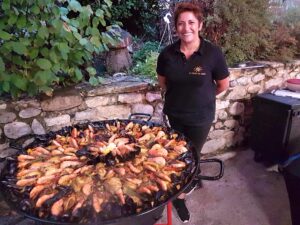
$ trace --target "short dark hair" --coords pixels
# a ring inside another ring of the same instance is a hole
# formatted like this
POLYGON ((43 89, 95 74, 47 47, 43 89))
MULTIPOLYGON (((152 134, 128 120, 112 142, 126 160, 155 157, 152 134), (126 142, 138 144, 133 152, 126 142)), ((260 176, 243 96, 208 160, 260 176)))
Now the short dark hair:
POLYGON ((202 22, 203 20, 203 15, 202 10, 199 5, 192 2, 180 2, 176 4, 175 9, 174 17, 175 27, 177 26, 177 23, 179 15, 184 12, 190 12, 194 13, 195 17, 197 18, 199 22, 202 22))

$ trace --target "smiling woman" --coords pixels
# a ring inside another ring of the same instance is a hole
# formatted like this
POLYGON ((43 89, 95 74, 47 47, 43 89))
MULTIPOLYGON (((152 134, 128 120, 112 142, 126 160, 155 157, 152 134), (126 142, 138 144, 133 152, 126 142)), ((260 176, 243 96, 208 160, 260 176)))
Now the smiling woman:
MULTIPOLYGON (((229 79, 228 78, 229 72, 223 54, 219 48, 203 38, 199 35, 203 25, 203 20, 201 10, 198 5, 188 2, 182 2, 177 4, 175 12, 175 21, 176 30, 179 40, 165 48, 158 57, 157 68, 158 79, 160 87, 165 91, 165 100, 163 112, 167 115, 172 128, 183 133, 188 138, 191 140, 199 154, 206 139, 214 118, 215 110, 215 95, 221 92, 228 88, 229 79)), ((172 202, 180 218, 184 222, 188 222, 190 217, 188 210, 185 205, 184 196, 186 195, 182 194, 178 199, 172 202)), ((190 190, 185 191, 187 194, 201 184, 195 179, 194 184, 190 190)))
POLYGON ((202 18, 202 14, 198 10, 186 11, 184 7, 180 8, 178 8, 175 13, 175 21, 177 34, 182 43, 181 42, 181 47, 184 47, 180 50, 184 51, 193 50, 192 48, 196 49, 199 48, 200 43, 199 32, 201 31, 203 24, 202 18), (192 45, 188 48, 183 48, 188 46, 189 44, 192 45))

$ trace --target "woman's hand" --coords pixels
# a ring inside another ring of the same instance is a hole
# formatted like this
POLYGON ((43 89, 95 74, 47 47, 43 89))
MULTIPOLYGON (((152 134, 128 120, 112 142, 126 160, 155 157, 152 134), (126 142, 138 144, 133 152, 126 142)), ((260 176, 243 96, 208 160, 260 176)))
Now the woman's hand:
POLYGON ((158 74, 157 73, 158 77, 158 83, 160 87, 162 90, 163 91, 167 90, 166 89, 166 78, 165 77, 158 74))
POLYGON ((227 88, 228 90, 229 84, 229 77, 226 78, 221 80, 217 80, 215 81, 217 86, 216 91, 216 95, 217 95, 222 92, 226 90, 227 88))

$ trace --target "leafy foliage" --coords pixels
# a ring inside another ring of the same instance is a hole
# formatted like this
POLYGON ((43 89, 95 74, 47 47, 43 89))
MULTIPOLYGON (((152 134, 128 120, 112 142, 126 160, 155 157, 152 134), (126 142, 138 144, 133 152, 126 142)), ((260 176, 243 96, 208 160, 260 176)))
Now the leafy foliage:
POLYGON ((133 68, 132 71, 135 74, 150 78, 154 80, 155 80, 157 76, 156 73, 156 66, 157 60, 159 53, 157 52, 150 52, 146 57, 145 61, 138 61, 133 68))
MULTIPOLYGON (((266 39, 266 37, 269 33, 270 23, 267 10, 268 8, 268 0, 255 0, 251 1, 243 0, 232 0, 212 1, 210 0, 210 4, 207 4, 210 13, 207 17, 205 29, 206 35, 209 39, 222 46, 224 52, 226 56, 227 62, 231 65, 235 63, 247 60, 254 60, 257 56, 257 50, 266 39)), ((207 2, 206 0, 202 2, 207 2)))
POLYGON ((284 25, 285 24, 289 29, 292 37, 293 36, 296 40, 296 52, 299 56, 300 54, 300 5, 296 6, 298 7, 295 7, 288 9, 282 19, 284 25))
POLYGON ((112 21, 117 22, 123 25, 124 29, 131 33, 132 35, 145 36, 147 40, 154 39, 158 39, 158 28, 157 24, 159 23, 158 4, 158 0, 126 0, 128 1, 120 0, 112 0, 113 6, 111 10, 112 17, 112 21))
POLYGON ((273 30, 270 31, 269 40, 270 41, 261 47, 264 48, 258 51, 262 53, 261 57, 264 58, 271 60, 280 61, 286 61, 291 60, 293 59, 296 52, 297 46, 296 48, 297 41, 293 35, 292 34, 290 29, 283 23, 279 23, 277 22, 273 24, 273 30))
POLYGON ((150 41, 148 41, 143 44, 142 48, 135 52, 134 51, 133 57, 133 61, 145 61, 147 57, 148 56, 152 53, 151 52, 159 51, 159 43, 155 41, 154 42, 150 41))
MULTIPOLYGON (((206 17, 204 33, 206 37, 222 47, 228 63, 231 65, 238 63, 242 61, 263 59, 268 60, 286 61, 294 57, 296 51, 295 46, 297 42, 295 38, 298 34, 292 28, 291 21, 295 22, 296 17, 290 16, 289 23, 285 22, 271 21, 272 16, 269 7, 269 0, 255 0, 251 1, 243 0, 224 0, 220 1, 214 0, 199 0, 204 7, 205 17, 206 17)), ((300 37, 298 43, 300 43, 300 37)))
POLYGON ((84 6, 75 0, 62 0, 57 3, 53 0, 3 0, 0 11, 1 20, 0 21, 0 93, 6 92, 17 98, 23 92, 33 95, 43 92, 51 96, 53 84, 67 84, 80 81, 85 76, 89 77, 91 83, 95 84, 95 70, 90 63, 93 54, 107 50, 107 43, 115 43, 112 35, 105 31, 113 26, 108 26, 107 21, 110 15, 109 8, 111 5, 111 0, 104 0, 94 12, 89 4, 84 6))
POLYGON ((155 42, 148 41, 143 44, 142 47, 133 54, 133 63, 134 65, 131 71, 135 74, 155 80, 157 76, 156 73, 156 66, 158 55, 160 51, 161 50, 158 42, 154 41, 155 42))

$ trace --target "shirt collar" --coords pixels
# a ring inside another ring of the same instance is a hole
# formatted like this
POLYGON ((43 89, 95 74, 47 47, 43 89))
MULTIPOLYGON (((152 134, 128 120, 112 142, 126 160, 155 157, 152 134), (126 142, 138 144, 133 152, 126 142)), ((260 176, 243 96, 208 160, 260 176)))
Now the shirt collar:
MULTIPOLYGON (((200 47, 196 52, 197 54, 202 55, 204 54, 205 50, 206 41, 201 35, 200 38, 200 47)), ((180 48, 180 40, 178 40, 175 44, 175 52, 177 53, 181 53, 180 48)))

